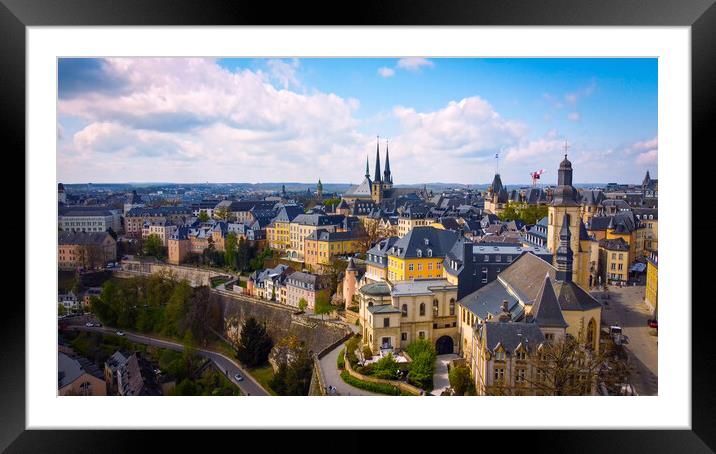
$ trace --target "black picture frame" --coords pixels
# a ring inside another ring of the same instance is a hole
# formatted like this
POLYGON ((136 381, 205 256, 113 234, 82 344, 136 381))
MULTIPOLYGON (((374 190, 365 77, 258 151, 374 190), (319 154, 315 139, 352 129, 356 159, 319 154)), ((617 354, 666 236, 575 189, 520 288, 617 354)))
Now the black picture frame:
MULTIPOLYGON (((479 1, 465 0, 414 0, 358 2, 351 5, 325 2, 277 4, 242 0, 203 1, 181 0, 53 0, 0 0, 0 89, 2 104, 0 114, 5 131, 3 143, 7 153, 25 150, 25 75, 26 26, 151 25, 473 25, 570 26, 691 26, 692 102, 692 147, 707 152, 711 126, 707 118, 716 103, 716 9, 713 0, 668 1, 618 0, 479 1)), ((598 431, 579 430, 526 433, 519 445, 525 448, 561 452, 713 452, 716 447, 716 402, 713 389, 716 355, 710 336, 710 317, 703 316, 692 319, 692 430, 656 431, 636 431, 620 430, 598 431)), ((9 452, 120 452, 163 446, 163 438, 143 431, 25 431, 25 307, 6 299, 1 317, 0 344, 2 363, 0 369, 0 448, 9 452)), ((421 449, 448 449, 449 443, 441 437, 420 437, 421 449)), ((206 440, 206 435, 184 431, 171 434, 175 441, 206 440)), ((345 445, 360 444, 341 441, 341 433, 335 432, 329 448, 343 450, 345 445)), ((294 435, 273 438, 272 443, 293 443, 294 435)), ((693 283, 705 272, 693 266, 693 283)), ((478 450, 478 438, 468 437, 465 441, 478 450)), ((681 306, 697 300, 686 293, 681 306)), ((689 182, 684 182, 683 191, 692 191, 689 182)), ((540 417, 549 418, 548 410, 540 417)))

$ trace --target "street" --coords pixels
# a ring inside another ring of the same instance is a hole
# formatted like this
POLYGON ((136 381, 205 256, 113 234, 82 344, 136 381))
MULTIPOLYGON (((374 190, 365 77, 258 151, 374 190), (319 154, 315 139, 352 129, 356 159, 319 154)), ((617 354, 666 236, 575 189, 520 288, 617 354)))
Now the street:
MULTIPOLYGON (((269 395, 247 371, 240 367, 236 361, 222 354, 204 349, 196 348, 197 354, 212 360, 222 372, 227 372, 227 376, 231 382, 237 385, 241 390, 243 395, 258 396, 265 396, 269 395), (242 382, 237 381, 234 377, 239 372, 244 378, 242 382)), ((177 351, 183 351, 184 347, 182 344, 124 331, 126 338, 132 342, 142 344, 171 349, 177 351)), ((104 334, 116 335, 117 329, 106 327, 98 327, 72 326, 71 329, 79 330, 100 332, 104 334)))
POLYGON ((337 368, 337 358, 340 352, 345 349, 345 342, 329 352, 324 357, 320 359, 320 364, 326 386, 333 386, 337 391, 337 395, 349 396, 352 395, 365 395, 376 396, 381 394, 374 393, 351 386, 344 382, 340 376, 340 372, 337 368))
POLYGON ((652 317, 643 301, 645 286, 620 287, 609 287, 609 298, 603 308, 602 317, 607 326, 616 324, 622 327, 623 333, 629 338, 624 350, 628 351, 631 373, 631 382, 639 395, 658 395, 658 337, 651 334, 652 329, 647 326, 647 320, 652 317))

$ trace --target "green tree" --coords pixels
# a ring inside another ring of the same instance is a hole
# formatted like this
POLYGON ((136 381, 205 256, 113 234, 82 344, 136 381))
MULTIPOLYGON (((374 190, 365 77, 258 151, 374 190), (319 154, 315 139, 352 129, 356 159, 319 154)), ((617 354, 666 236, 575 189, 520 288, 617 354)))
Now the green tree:
POLYGON ((268 334, 264 325, 260 324, 254 317, 249 317, 244 323, 242 327, 237 354, 238 359, 248 367, 256 367, 266 363, 273 344, 271 337, 268 334))
POLYGON ((228 222, 231 215, 231 214, 228 208, 223 206, 213 211, 214 212, 214 216, 216 219, 228 222))
POLYGON ((329 300, 329 297, 326 291, 322 291, 317 294, 315 304, 314 311, 316 314, 320 314, 323 319, 323 315, 331 313, 334 309, 329 300))
POLYGON ((459 365, 451 368, 449 372, 449 381, 455 395, 461 396, 466 394, 474 394, 474 383, 471 376, 470 369, 465 365, 459 365))
POLYGON ((225 247, 224 258, 225 264, 231 268, 235 269, 237 266, 237 236, 233 231, 227 234, 225 241, 225 247))
POLYGON ((150 256, 158 257, 162 252, 163 247, 161 241, 158 235, 154 234, 150 234, 144 243, 143 251, 145 255, 150 256))
POLYGON ((197 217, 200 222, 206 222, 210 220, 209 216, 205 210, 201 210, 199 213, 198 217, 197 217))
POLYGON ((301 298, 298 303, 298 307, 300 311, 305 311, 308 305, 308 302, 303 298, 301 298))
POLYGON ((432 343, 425 339, 418 339, 407 346, 406 350, 412 359, 409 372, 407 377, 409 382, 427 391, 432 390, 433 385, 434 365, 436 357, 436 353, 435 348, 432 343))

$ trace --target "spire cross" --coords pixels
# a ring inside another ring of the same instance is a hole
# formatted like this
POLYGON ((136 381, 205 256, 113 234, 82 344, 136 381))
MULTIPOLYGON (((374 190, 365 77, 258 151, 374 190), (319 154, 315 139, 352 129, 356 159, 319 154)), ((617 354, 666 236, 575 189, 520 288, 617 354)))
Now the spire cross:
POLYGON ((565 138, 564 148, 565 156, 564 154, 566 160, 567 157, 567 152, 570 147, 568 144, 567 140, 565 138))

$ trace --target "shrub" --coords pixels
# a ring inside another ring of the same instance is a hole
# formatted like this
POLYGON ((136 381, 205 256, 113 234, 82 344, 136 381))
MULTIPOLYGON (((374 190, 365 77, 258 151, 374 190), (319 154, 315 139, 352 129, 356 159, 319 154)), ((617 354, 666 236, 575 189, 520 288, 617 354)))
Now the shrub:
POLYGON ((341 370, 345 368, 345 350, 342 350, 339 354, 337 358, 337 367, 340 371, 341 370))
POLYGON ((346 343, 346 353, 345 355, 351 365, 351 366, 355 366, 358 362, 355 352, 358 347, 360 340, 360 336, 354 336, 349 339, 346 343))
POLYGON ((357 388, 372 392, 389 395, 401 395, 401 392, 399 388, 391 385, 367 382, 356 378, 350 375, 347 371, 342 371, 341 376, 342 380, 346 383, 357 388))
POLYGON ((474 385, 469 368, 464 365, 454 367, 450 368, 448 375, 450 384, 456 395, 460 396, 465 395, 469 391, 471 387, 474 389, 474 385))
POLYGON ((392 354, 388 354, 373 364, 373 375, 378 378, 389 379, 393 379, 397 378, 397 374, 399 367, 397 362, 394 358, 392 354))
POLYGON ((367 345, 363 347, 363 355, 365 359, 371 358, 373 355, 373 353, 369 345, 367 345))

